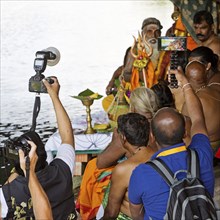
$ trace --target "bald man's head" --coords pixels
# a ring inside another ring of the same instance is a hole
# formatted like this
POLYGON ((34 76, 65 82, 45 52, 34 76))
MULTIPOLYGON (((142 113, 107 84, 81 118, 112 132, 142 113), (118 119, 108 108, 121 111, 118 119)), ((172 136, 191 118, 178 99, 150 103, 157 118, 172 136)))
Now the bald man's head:
POLYGON ((162 108, 157 112, 152 120, 151 124, 152 126, 152 132, 158 144, 162 147, 166 145, 174 145, 182 142, 185 132, 185 121, 183 115, 178 112, 173 108, 162 108))
POLYGON ((202 63, 198 61, 194 60, 194 61, 189 62, 186 67, 186 75, 190 83, 197 84, 206 82, 207 80, 206 66, 202 63))

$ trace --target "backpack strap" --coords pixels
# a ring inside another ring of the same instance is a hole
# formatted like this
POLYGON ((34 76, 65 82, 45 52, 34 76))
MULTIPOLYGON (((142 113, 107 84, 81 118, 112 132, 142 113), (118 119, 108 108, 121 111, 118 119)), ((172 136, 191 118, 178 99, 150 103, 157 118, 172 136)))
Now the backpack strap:
POLYGON ((172 171, 170 169, 165 163, 164 161, 159 158, 155 158, 154 160, 146 162, 147 165, 149 165, 160 174, 168 185, 171 186, 174 182, 174 175, 172 171))
POLYGON ((188 158, 188 170, 193 178, 195 177, 199 178, 200 174, 200 170, 199 161, 198 155, 196 151, 189 148, 187 149, 189 157, 188 158))
MULTIPOLYGON (((160 174, 168 185, 170 186, 174 183, 175 179, 175 177, 173 173, 163 160, 159 158, 155 158, 154 160, 146 162, 147 165, 149 165, 160 174)), ((199 166, 199 161, 198 157, 197 152, 189 148, 187 149, 188 153, 188 173, 188 177, 195 177, 199 178, 200 173, 199 166)), ((178 171, 181 172, 182 172, 182 170, 178 171)))

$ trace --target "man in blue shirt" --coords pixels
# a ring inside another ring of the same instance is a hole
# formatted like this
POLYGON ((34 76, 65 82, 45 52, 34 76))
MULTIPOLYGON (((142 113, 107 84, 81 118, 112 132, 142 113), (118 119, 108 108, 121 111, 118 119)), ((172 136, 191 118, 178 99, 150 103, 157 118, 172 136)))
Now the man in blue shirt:
MULTIPOLYGON (((148 165, 144 164, 141 164, 134 170, 130 179, 129 187, 128 189, 129 193, 130 209, 133 220, 142 219, 163 219, 166 212, 166 210, 170 189, 168 185, 156 171, 148 165)), ((158 151, 152 157, 152 159, 159 157, 166 163, 173 173, 181 169, 186 170, 187 168, 187 153, 185 144, 182 140, 185 135, 185 121, 183 116, 174 109, 170 108, 163 108, 156 113, 151 123, 152 135, 155 139, 158 151)), ((200 179, 212 197, 214 193, 214 184, 213 161, 213 154, 208 137, 202 107, 198 98, 195 94, 190 84, 180 68, 176 70, 172 70, 182 88, 185 98, 186 106, 192 123, 191 134, 192 139, 189 148, 193 149, 198 153, 200 168, 200 179)), ((183 176, 179 174, 178 178, 181 179, 183 176)))

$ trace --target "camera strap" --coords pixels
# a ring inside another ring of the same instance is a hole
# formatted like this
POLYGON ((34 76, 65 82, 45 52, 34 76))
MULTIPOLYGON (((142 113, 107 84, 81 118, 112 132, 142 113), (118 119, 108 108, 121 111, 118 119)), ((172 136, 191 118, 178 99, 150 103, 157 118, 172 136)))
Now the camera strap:
POLYGON ((36 120, 38 116, 40 109, 41 106, 40 95, 41 94, 37 93, 35 99, 34 107, 33 112, 32 122, 32 126, 30 130, 31 131, 35 131, 36 127, 36 120))
POLYGON ((27 155, 25 163, 26 174, 27 184, 29 183, 29 176, 30 172, 29 174, 30 168, 30 159, 29 155, 27 155))
MULTIPOLYGON (((26 157, 25 164, 26 175, 27 185, 28 189, 29 187, 28 184, 29 186, 29 182, 30 168, 30 158, 28 154, 26 157)), ((29 220, 27 219, 31 219, 30 216, 29 208, 28 201, 28 197, 26 202, 27 206, 27 215, 26 219, 29 220)))

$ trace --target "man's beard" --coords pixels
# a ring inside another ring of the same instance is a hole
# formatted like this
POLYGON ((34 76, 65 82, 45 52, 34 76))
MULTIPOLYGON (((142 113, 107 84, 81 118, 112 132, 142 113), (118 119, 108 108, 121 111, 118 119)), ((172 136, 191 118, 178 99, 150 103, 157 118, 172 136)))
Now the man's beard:
MULTIPOLYGON (((151 56, 150 57, 151 60, 153 64, 154 68, 154 71, 157 67, 157 66, 159 59, 160 52, 158 50, 158 40, 154 38, 155 39, 148 39, 148 41, 147 41, 151 46, 153 50, 153 52, 151 56), (156 43, 151 43, 151 41, 154 42, 156 43)), ((146 51, 148 53, 149 53, 149 49, 148 46, 145 45, 146 51)))

